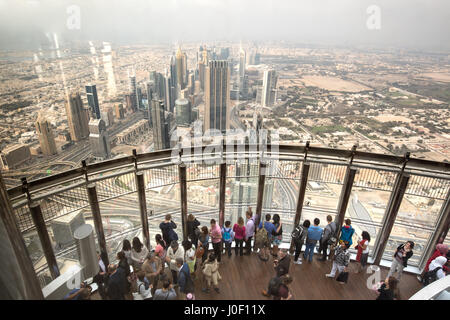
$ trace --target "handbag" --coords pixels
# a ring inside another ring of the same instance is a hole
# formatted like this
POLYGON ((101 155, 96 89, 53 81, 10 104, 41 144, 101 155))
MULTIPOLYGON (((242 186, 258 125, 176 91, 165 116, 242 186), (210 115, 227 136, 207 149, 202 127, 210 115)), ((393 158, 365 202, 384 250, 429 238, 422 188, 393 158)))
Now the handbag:
POLYGON ((341 272, 336 279, 336 281, 344 283, 347 283, 349 274, 348 272, 341 272))
POLYGON ((204 254, 205 250, 203 247, 204 246, 199 246, 197 249, 195 254, 196 258, 202 258, 204 254))

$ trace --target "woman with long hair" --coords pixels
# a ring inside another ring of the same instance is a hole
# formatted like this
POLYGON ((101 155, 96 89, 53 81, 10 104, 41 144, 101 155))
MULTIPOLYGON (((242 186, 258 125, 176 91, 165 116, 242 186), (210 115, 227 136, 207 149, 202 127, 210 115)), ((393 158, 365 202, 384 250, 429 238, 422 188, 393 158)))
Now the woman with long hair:
POLYGON ((281 243, 282 239, 282 233, 283 233, 281 220, 279 215, 274 213, 273 218, 273 223, 276 229, 273 233, 273 237, 272 244, 273 246, 272 250, 272 254, 275 258, 278 254, 278 248, 281 243))
POLYGON ((356 247, 357 251, 356 262, 359 262, 357 270, 355 273, 359 273, 364 270, 367 265, 367 262, 369 254, 369 245, 370 239, 371 241, 370 235, 367 231, 363 231, 361 236, 363 238, 358 240, 358 244, 356 247))
POLYGON ((129 240, 125 239, 123 241, 122 250, 124 253, 128 263, 130 265, 132 264, 131 253, 131 244, 129 240))
POLYGON ((246 228, 244 224, 244 219, 241 217, 239 217, 236 224, 233 227, 234 236, 235 240, 235 254, 237 257, 239 248, 239 252, 240 256, 243 256, 243 246, 244 240, 246 233, 246 228))
POLYGON ((206 260, 208 256, 209 244, 209 231, 206 225, 201 228, 201 233, 198 240, 198 245, 202 247, 204 250, 204 251, 201 262, 203 264, 205 260, 206 260))
POLYGON ((149 252, 147 248, 143 245, 138 237, 134 237, 132 241, 132 250, 131 257, 134 269, 140 270, 149 252))

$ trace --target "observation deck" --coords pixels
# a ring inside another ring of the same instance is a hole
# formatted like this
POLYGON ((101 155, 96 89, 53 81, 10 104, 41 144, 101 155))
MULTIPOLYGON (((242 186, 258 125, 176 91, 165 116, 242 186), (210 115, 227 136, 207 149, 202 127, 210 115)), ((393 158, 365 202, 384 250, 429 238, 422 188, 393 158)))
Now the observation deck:
MULTIPOLYGON (((145 244, 154 247, 154 234, 160 233, 159 224, 169 212, 178 226, 177 230, 180 240, 186 238, 187 215, 192 214, 204 225, 209 226, 210 218, 215 218, 221 226, 228 219, 234 224, 250 205, 256 215, 279 213, 283 226, 283 246, 289 248, 292 226, 307 219, 319 218, 321 227, 325 226, 327 214, 336 218, 339 226, 349 217, 355 230, 354 243, 364 230, 371 235, 369 263, 381 266, 389 266, 394 252, 398 245, 408 240, 415 241, 414 254, 408 263, 405 273, 420 273, 439 239, 450 245, 448 234, 450 223, 450 164, 414 158, 370 153, 356 150, 343 150, 307 146, 268 145, 263 148, 257 145, 210 145, 197 148, 172 149, 124 157, 87 165, 84 163, 78 168, 33 181, 22 180, 22 185, 9 189, 5 195, 9 200, 15 221, 29 255, 41 287, 46 285, 72 263, 79 262, 75 243, 66 245, 58 242, 51 227, 52 222, 72 214, 81 214, 87 223, 96 226, 95 239, 101 253, 106 253, 110 262, 114 261, 124 239, 141 238, 145 244)), ((309 264, 305 263, 301 266, 291 265, 300 278, 306 277, 297 271, 305 269, 313 277, 323 277, 318 283, 326 282, 324 275, 331 267, 330 262, 309 264)), ((405 274, 407 286, 406 299, 421 288, 419 284, 410 274, 405 274)), ((310 293, 312 299, 340 299, 339 292, 331 291, 328 297, 326 291, 319 294, 310 293)), ((244 257, 243 261, 233 255, 234 269, 247 258, 252 259, 249 267, 258 274, 256 257, 244 257)), ((361 288, 355 291, 368 290, 362 278, 368 275, 359 275, 361 288)), ((257 287, 258 292, 267 285, 265 280, 257 287)), ((248 299, 260 299, 253 293, 249 293, 248 299)), ((359 294, 362 299, 371 298, 370 294, 359 294)), ((359 299, 348 294, 341 297, 348 299, 359 299)), ((226 279, 228 270, 223 269, 222 276, 226 279)), ((303 285, 307 287, 314 285, 312 280, 303 285)), ((298 291, 298 298, 309 298, 298 291)), ((243 295, 235 299, 246 299, 243 295)), ((224 299, 233 297, 219 296, 224 299)))

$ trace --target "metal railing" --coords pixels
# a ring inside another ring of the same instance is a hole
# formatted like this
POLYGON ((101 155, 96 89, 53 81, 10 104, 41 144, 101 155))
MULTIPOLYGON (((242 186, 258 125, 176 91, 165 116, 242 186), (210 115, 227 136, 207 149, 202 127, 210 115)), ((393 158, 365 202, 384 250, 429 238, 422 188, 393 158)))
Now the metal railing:
MULTIPOLYGON (((325 187, 334 185, 333 190, 342 185, 343 189, 348 167, 354 168, 357 172, 350 188, 363 188, 367 190, 387 192, 391 195, 395 192, 396 176, 407 172, 410 176, 404 195, 429 199, 428 204, 447 201, 450 187, 450 164, 418 159, 346 150, 280 145, 273 154, 270 144, 264 151, 253 145, 246 145, 244 150, 228 146, 222 150, 220 154, 203 155, 203 159, 214 159, 226 161, 226 180, 233 185, 228 187, 229 198, 226 200, 225 211, 230 219, 242 213, 242 209, 257 202, 259 163, 263 160, 267 165, 267 173, 265 183, 274 185, 266 191, 265 197, 267 204, 262 204, 263 213, 280 213, 287 226, 292 226, 294 217, 298 210, 297 206, 298 184, 302 176, 302 163, 309 162, 308 182, 315 182, 316 186, 325 187), (292 194, 289 205, 279 208, 273 206, 284 199, 271 199, 274 194, 292 194), (252 179, 254 184, 243 184, 252 179)), ((7 190, 20 228, 24 235, 33 231, 35 227, 30 214, 29 204, 40 201, 43 218, 46 223, 81 209, 85 210, 85 216, 90 219, 89 200, 86 185, 95 182, 100 206, 107 203, 130 207, 139 219, 138 190, 135 177, 137 172, 144 172, 145 192, 150 194, 147 198, 148 205, 156 214, 148 218, 150 225, 164 214, 180 215, 181 209, 176 189, 180 187, 179 162, 187 163, 186 178, 188 189, 193 185, 206 185, 213 182, 218 185, 220 178, 219 164, 206 164, 197 156, 196 163, 192 163, 194 148, 189 152, 166 150, 129 156, 92 164, 33 181, 23 180, 23 185, 7 190)), ((444 210, 440 209, 432 218, 421 221, 404 219, 401 215, 396 218, 394 226, 421 230, 431 235, 437 228, 436 222, 443 220, 444 210)), ((336 214, 343 201, 336 198, 341 193, 339 189, 334 197, 338 206, 334 209, 319 205, 305 205, 304 215, 313 213, 324 216, 328 214, 336 214)), ((210 217, 219 215, 219 205, 202 205, 190 203, 189 189, 187 203, 188 209, 198 215, 204 212, 210 217)), ((384 223, 356 217, 352 219, 355 225, 365 227, 382 228, 384 223)), ((418 266, 423 262, 426 249, 432 245, 424 238, 423 250, 418 266)), ((307 195, 316 192, 319 199, 322 191, 316 191, 309 185, 306 190, 307 195)), ((384 256, 390 255, 390 250, 386 249, 384 256)), ((221 146, 217 146, 214 150, 219 150, 221 146)), ((288 242, 289 237, 283 239, 288 242)))

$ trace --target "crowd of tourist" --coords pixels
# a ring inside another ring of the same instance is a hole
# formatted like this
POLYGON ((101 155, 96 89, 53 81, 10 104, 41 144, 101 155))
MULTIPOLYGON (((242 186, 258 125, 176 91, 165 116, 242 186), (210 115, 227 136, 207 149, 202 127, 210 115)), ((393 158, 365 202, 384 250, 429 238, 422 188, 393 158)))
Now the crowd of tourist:
MULTIPOLYGON (((351 277, 350 262, 353 239, 356 244, 355 274, 364 271, 368 264, 369 248, 371 237, 367 231, 363 231, 360 236, 356 235, 350 219, 346 219, 340 231, 337 223, 330 214, 326 218, 326 225, 321 227, 319 218, 314 218, 312 225, 309 220, 305 220, 294 227, 290 235, 293 247, 291 252, 285 248, 279 249, 283 239, 283 224, 278 214, 266 214, 261 220, 249 207, 246 213, 246 221, 240 216, 232 227, 232 221, 225 221, 222 227, 212 218, 209 226, 203 226, 191 213, 187 220, 187 239, 179 244, 176 224, 169 213, 160 225, 161 234, 155 234, 155 249, 147 248, 137 236, 130 241, 123 240, 122 249, 117 254, 117 263, 106 266, 98 253, 99 273, 93 278, 102 299, 120 300, 132 298, 136 300, 156 300, 195 299, 195 287, 194 280, 199 279, 204 293, 210 294, 212 289, 219 295, 220 289, 222 256, 230 258, 233 252, 232 248, 234 243, 234 255, 241 257, 256 252, 261 261, 266 262, 273 256, 274 275, 270 280, 266 289, 262 290, 262 294, 277 300, 286 300, 294 298, 290 288, 294 279, 289 272, 293 253, 293 264, 300 265, 302 260, 311 264, 315 251, 319 254, 318 261, 331 261, 331 270, 325 277, 334 279, 343 285, 347 283, 351 277), (302 256, 303 244, 305 248, 302 256)), ((387 300, 400 299, 399 284, 403 271, 408 265, 408 260, 413 256, 414 241, 407 241, 396 248, 386 280, 375 285, 373 289, 378 295, 377 300, 387 300)), ((441 243, 427 262, 422 274, 417 278, 425 285, 444 277, 449 271, 449 247, 441 243)), ((70 300, 88 299, 93 288, 84 282, 79 289, 72 290, 65 298, 70 300)))

